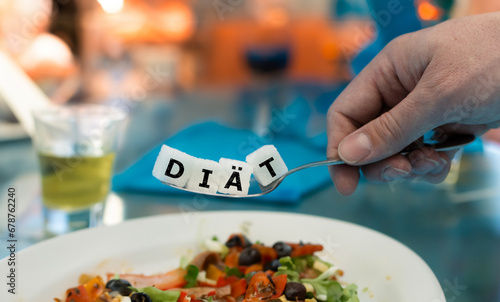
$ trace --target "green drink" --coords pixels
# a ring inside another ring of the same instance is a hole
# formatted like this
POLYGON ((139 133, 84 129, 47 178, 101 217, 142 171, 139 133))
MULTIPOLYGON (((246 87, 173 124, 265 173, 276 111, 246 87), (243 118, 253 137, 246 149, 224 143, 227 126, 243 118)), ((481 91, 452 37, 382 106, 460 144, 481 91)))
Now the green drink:
POLYGON ((39 154, 42 182, 42 197, 44 205, 50 208, 62 210, 70 212, 85 209, 95 204, 105 200, 109 191, 111 174, 114 157, 114 152, 106 155, 98 157, 60 157, 52 155, 39 154))
POLYGON ((125 116, 124 112, 118 109, 97 105, 84 104, 67 106, 55 106, 34 112, 34 118, 36 129, 34 140, 40 163, 44 226, 46 236, 60 235, 79 229, 101 225, 103 221, 104 206, 110 190, 110 184, 117 143, 118 133, 125 116))

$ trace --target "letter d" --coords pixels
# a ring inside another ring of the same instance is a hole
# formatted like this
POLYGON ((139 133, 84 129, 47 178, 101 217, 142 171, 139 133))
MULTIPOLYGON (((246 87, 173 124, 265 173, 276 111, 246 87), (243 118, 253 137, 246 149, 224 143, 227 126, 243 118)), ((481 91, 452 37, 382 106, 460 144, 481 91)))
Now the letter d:
POLYGON ((165 175, 172 178, 178 178, 182 176, 184 172, 184 165, 179 161, 172 158, 173 159, 170 159, 169 163, 165 172, 165 175), (172 170, 175 163, 179 168, 178 172, 174 174, 172 174, 172 170))

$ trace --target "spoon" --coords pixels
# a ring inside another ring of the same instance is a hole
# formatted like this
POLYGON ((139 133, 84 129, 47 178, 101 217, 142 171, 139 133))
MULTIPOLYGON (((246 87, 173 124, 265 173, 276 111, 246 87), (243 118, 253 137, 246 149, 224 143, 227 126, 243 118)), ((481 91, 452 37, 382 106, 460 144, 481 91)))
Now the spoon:
MULTIPOLYGON (((266 186, 259 186, 254 177, 252 179, 248 195, 233 195, 218 193, 203 193, 201 194, 215 196, 237 198, 243 198, 263 196, 273 191, 282 183, 284 179, 292 174, 304 169, 321 166, 345 164, 346 163, 338 158, 333 158, 309 163, 290 170, 286 173, 278 178, 270 184, 266 186)), ((432 148, 436 151, 448 151, 460 148, 474 141, 476 136, 468 134, 454 134, 452 135, 447 135, 445 139, 441 142, 436 143, 430 142, 424 142, 421 144, 413 143, 401 151, 400 154, 405 155, 422 147, 428 147, 432 148)), ((194 193, 200 193, 188 189, 163 182, 165 184, 178 189, 194 193)))

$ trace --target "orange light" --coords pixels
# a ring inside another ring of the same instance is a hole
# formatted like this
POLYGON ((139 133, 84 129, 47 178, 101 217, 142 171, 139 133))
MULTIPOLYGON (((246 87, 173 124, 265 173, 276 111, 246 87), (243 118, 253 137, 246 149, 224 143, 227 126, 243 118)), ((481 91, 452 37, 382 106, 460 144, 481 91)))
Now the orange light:
POLYGON ((262 21, 268 25, 274 27, 281 27, 285 26, 288 21, 288 15, 286 11, 282 8, 278 7, 274 8, 272 8, 265 11, 264 14, 263 19, 262 21))
POLYGON ((179 42, 186 40, 194 34, 195 26, 195 17, 191 9, 183 2, 172 1, 165 4, 159 11, 157 28, 167 39, 179 42))
POLYGON ((441 10, 437 7, 430 3, 426 1, 422 1, 418 6, 418 12, 421 19, 425 21, 433 21, 438 20, 441 16, 441 10))
POLYGON ((106 13, 113 14, 120 12, 122 10, 124 3, 124 1, 122 0, 99 0, 97 1, 101 4, 102 8, 106 13))

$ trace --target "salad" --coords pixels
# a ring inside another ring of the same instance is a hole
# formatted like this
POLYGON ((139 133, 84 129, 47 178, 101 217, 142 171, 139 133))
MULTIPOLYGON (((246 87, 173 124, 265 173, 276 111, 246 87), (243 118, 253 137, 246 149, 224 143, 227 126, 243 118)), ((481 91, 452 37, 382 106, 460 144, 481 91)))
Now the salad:
POLYGON ((55 299, 56 302, 227 302, 309 302, 359 302, 356 284, 342 285, 336 280, 344 273, 332 264, 320 259, 315 253, 324 249, 322 245, 306 243, 292 243, 279 241, 269 247, 257 241, 253 243, 242 234, 232 234, 224 244, 215 237, 204 241, 206 250, 190 260, 183 258, 179 267, 167 273, 147 276, 140 274, 107 274, 105 282, 102 276, 90 277, 84 274, 80 278, 81 285, 67 290, 64 299, 55 299))

